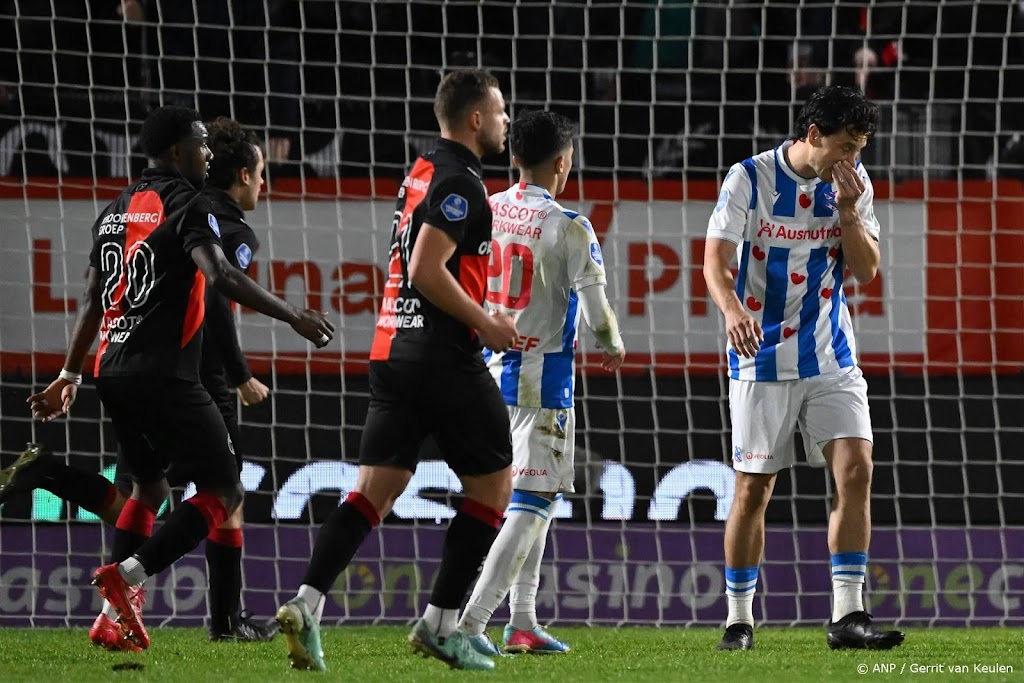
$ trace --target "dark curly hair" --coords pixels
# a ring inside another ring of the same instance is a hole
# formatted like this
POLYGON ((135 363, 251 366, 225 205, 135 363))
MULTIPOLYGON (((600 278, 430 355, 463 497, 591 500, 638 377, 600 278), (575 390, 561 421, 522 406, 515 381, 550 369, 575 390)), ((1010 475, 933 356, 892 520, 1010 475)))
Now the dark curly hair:
POLYGON ((171 147, 193 134, 192 123, 202 121, 199 112, 193 109, 177 106, 163 106, 150 111, 141 127, 139 138, 139 145, 142 151, 148 158, 155 159, 160 157, 171 147))
POLYGON ((571 145, 576 131, 574 123, 563 115, 548 111, 532 111, 524 114, 510 125, 510 148, 512 153, 524 167, 531 168, 557 156, 571 145))
POLYGON ((255 173, 259 158, 256 150, 259 146, 259 140, 253 132, 242 127, 237 121, 221 116, 208 125, 208 145, 214 156, 209 166, 207 185, 227 191, 237 181, 242 168, 247 168, 251 173, 255 173))
POLYGON ((796 123, 795 137, 802 140, 806 138, 810 124, 816 124, 823 135, 830 136, 843 129, 856 137, 869 137, 873 135, 878 125, 879 110, 877 105, 867 100, 862 92, 853 88, 842 86, 826 86, 817 90, 809 99, 800 111, 796 123))
POLYGON ((499 87, 499 83, 495 77, 484 69, 454 71, 445 76, 439 86, 435 98, 434 109, 435 115, 442 126, 449 127, 455 126, 470 107, 486 97, 491 87, 499 87))

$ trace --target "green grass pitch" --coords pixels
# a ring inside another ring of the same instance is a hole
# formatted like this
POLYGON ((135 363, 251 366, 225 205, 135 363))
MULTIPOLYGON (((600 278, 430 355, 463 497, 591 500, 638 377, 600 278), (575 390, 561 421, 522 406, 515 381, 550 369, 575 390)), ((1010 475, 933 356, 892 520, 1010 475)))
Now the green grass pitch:
POLYGON ((756 649, 751 652, 716 652, 720 630, 704 628, 558 628, 552 630, 574 647, 567 655, 502 657, 493 673, 453 671, 439 661, 413 656, 405 640, 407 627, 328 627, 322 635, 329 671, 325 674, 289 670, 282 638, 259 644, 208 643, 204 629, 152 628, 152 649, 140 654, 108 653, 90 645, 85 629, 0 629, 0 681, 57 681, 69 683, 150 681, 164 683, 299 681, 422 682, 483 680, 522 683, 537 681, 545 683, 720 681, 729 683, 756 682, 920 680, 924 681, 1024 681, 1024 630, 1011 628, 944 629, 907 627, 907 640, 901 648, 885 652, 827 650, 823 629, 766 627, 756 630, 756 649))

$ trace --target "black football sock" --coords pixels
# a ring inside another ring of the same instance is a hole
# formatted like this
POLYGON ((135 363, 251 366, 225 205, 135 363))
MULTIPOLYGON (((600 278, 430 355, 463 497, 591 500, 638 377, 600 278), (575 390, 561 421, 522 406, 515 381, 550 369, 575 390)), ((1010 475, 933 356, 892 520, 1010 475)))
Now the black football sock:
POLYGON ((444 543, 440 568, 434 582, 429 604, 445 610, 458 610, 477 575, 484 560, 497 535, 503 514, 499 511, 467 498, 450 524, 444 543))
POLYGON ((241 529, 217 529, 208 535, 205 549, 209 586, 209 602, 211 621, 211 632, 225 635, 231 631, 232 625, 240 610, 240 598, 242 586, 241 562, 243 535, 241 529))
POLYGON ((151 536, 154 522, 157 511, 147 506, 139 500, 129 498, 122 509, 115 526, 112 553, 112 562, 119 563, 133 555, 151 536))
POLYGON ((114 485, 99 473, 93 473, 71 467, 64 463, 51 458, 46 464, 38 479, 38 487, 50 492, 54 495, 94 514, 99 515, 107 511, 116 499, 117 491, 114 485))
POLYGON ((357 492, 351 492, 344 503, 332 512, 319 531, 305 577, 301 583, 311 586, 324 594, 329 593, 337 578, 347 566, 358 549, 373 528, 379 524, 380 520, 378 513, 370 501, 357 492))
POLYGON ((211 531, 218 528, 227 518, 228 512, 223 503, 216 495, 206 491, 200 491, 177 507, 160 528, 135 554, 144 569, 147 576, 153 576, 161 572, 197 546, 211 531))

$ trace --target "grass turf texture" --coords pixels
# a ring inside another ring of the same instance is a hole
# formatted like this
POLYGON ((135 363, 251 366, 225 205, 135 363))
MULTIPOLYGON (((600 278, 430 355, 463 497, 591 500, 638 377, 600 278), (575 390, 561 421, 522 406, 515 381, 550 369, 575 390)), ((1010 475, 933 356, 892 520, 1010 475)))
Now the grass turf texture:
MULTIPOLYGON (((140 654, 110 653, 91 646, 85 629, 0 629, 0 681, 136 682, 185 683, 244 681, 380 681, 397 682, 484 679, 495 683, 535 681, 565 683, 607 681, 640 682, 691 681, 766 682, 773 681, 874 681, 896 677, 932 681, 1024 681, 1024 630, 1009 628, 942 629, 911 626, 904 646, 890 651, 829 651, 822 628, 764 627, 756 630, 756 650, 749 652, 719 652, 714 649, 722 635, 720 629, 630 628, 558 628, 551 631, 571 644, 573 651, 565 655, 503 657, 497 661, 494 673, 454 671, 435 659, 426 660, 412 654, 406 640, 408 627, 345 627, 324 629, 323 643, 329 671, 325 674, 290 670, 281 636, 270 643, 208 643, 205 629, 152 629, 152 649, 140 654), (996 673, 975 672, 975 664, 1012 666, 1012 672, 996 673), (944 666, 944 671, 912 672, 913 666, 944 666), (966 665, 967 672, 951 671, 951 665, 966 665), (859 664, 868 666, 867 674, 858 673, 859 664)), ((492 637, 500 637, 499 629, 491 629, 492 637)))

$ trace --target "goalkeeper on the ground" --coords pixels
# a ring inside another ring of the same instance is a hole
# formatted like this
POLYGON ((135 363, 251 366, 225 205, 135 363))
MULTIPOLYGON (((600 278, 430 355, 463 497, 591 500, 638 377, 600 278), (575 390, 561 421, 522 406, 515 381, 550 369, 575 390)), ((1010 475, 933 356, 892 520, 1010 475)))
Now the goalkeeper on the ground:
POLYGON ((540 567, 554 509, 563 492, 573 492, 575 427, 574 398, 575 356, 581 311, 603 349, 602 366, 610 372, 621 367, 625 354, 616 319, 605 294, 606 277, 601 247, 587 218, 564 208, 554 199, 564 188, 572 168, 574 125, 565 116, 545 111, 527 113, 511 125, 510 138, 513 162, 520 172, 520 183, 489 197, 493 213, 491 266, 488 273, 487 305, 491 310, 515 316, 519 338, 513 348, 503 353, 485 351, 485 359, 509 409, 513 447, 513 495, 503 523, 459 624, 481 654, 500 654, 484 630, 494 611, 510 591, 511 623, 504 628, 503 647, 510 653, 563 653, 570 647, 548 634, 537 622, 536 604, 540 567))

